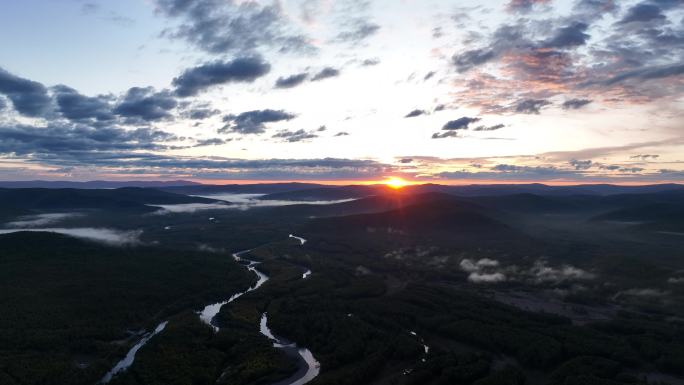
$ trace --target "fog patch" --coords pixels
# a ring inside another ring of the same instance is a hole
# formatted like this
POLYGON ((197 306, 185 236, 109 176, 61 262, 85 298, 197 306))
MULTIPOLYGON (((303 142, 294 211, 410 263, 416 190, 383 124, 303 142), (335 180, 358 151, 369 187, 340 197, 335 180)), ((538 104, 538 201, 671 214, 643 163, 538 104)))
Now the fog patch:
POLYGON ((221 200, 232 203, 227 208, 232 209, 247 210, 251 208, 264 207, 273 207, 295 205, 323 205, 341 203, 352 201, 356 199, 329 200, 313 201, 277 200, 263 200, 258 199, 266 194, 237 194, 225 193, 223 194, 201 195, 196 195, 196 196, 205 198, 221 200))
POLYGON ((46 232, 57 233, 83 239, 90 240, 116 246, 123 246, 140 244, 140 238, 142 230, 125 231, 103 228, 31 228, 29 229, 0 229, 0 234, 6 234, 24 231, 37 232, 46 232))
POLYGON ((473 272, 469 274, 468 279, 470 282, 477 283, 493 283, 506 281, 506 276, 502 273, 498 272, 494 273, 485 273, 473 272))
POLYGON ((679 276, 681 277, 672 277, 668 278, 667 282, 670 284, 679 284, 684 283, 684 276, 679 276))
POLYGON ((547 265, 546 261, 541 260, 536 262, 529 271, 529 274, 539 283, 559 283, 570 280, 587 280, 595 278, 595 275, 584 270, 568 265, 564 265, 559 268, 555 268, 547 265))
POLYGON ((196 246, 199 251, 213 253, 220 253, 225 252, 225 249, 221 248, 216 248, 204 243, 201 243, 196 246))
POLYGON ((468 281, 475 283, 494 283, 506 281, 508 277, 502 272, 497 270, 500 264, 499 261, 487 258, 483 258, 476 261, 467 258, 460 261, 460 268, 464 271, 468 273, 468 281))
POLYGON ((182 204, 160 205, 154 205, 151 207, 157 207, 161 209, 152 213, 158 215, 163 215, 177 213, 194 213, 199 211, 212 210, 221 210, 230 209, 235 207, 227 203, 191 203, 187 204, 182 204))
POLYGON ((84 215, 81 213, 44 213, 46 214, 41 214, 22 216, 11 222, 6 223, 5 226, 9 228, 31 228, 52 225, 65 219, 84 215))
POLYGON ((620 296, 626 296, 646 298, 660 298, 669 295, 669 292, 658 289, 650 288, 635 288, 619 292, 615 296, 616 299, 620 296))
POLYGON ((461 260, 460 267, 462 271, 469 273, 468 280, 475 283, 486 283, 507 281, 517 281, 535 284, 552 284, 556 285, 568 282, 588 280, 594 279, 596 275, 579 268, 569 265, 563 265, 559 267, 549 266, 547 262, 543 259, 535 261, 533 265, 527 268, 514 265, 504 266, 497 260, 488 258, 484 258, 477 260, 466 258, 461 260))

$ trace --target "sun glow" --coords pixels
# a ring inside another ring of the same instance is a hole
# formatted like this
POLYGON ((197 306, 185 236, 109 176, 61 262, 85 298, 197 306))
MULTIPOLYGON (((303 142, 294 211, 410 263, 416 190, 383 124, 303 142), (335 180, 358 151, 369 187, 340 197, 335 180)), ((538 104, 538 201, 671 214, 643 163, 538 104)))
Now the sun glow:
POLYGON ((401 178, 397 177, 391 177, 382 182, 383 183, 389 187, 396 189, 399 189, 408 185, 410 183, 405 180, 401 178))

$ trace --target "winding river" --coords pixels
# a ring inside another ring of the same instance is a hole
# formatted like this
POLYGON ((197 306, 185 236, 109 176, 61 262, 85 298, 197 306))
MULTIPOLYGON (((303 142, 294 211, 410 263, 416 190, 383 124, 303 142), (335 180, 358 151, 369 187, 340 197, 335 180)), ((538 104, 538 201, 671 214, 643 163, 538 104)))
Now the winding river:
MULTIPOLYGON (((283 350, 285 354, 297 360, 298 370, 290 377, 272 385, 303 385, 314 379, 320 373, 320 364, 309 350, 303 347, 298 347, 296 343, 288 341, 281 337, 276 337, 268 327, 267 313, 263 313, 260 322, 260 333, 273 341, 273 347, 283 350)), ((238 252, 232 255, 235 261, 245 266, 250 271, 254 272, 258 278, 257 282, 246 290, 235 294, 226 300, 208 305, 198 312, 199 318, 218 333, 219 329, 214 320, 223 306, 234 301, 244 295, 261 287, 270 278, 257 269, 258 262, 244 258, 240 256, 251 251, 251 249, 238 252)), ((137 352, 154 336, 164 330, 169 321, 164 321, 157 326, 153 332, 145 334, 129 351, 125 357, 120 361, 100 381, 101 385, 107 383, 116 375, 128 369, 133 363, 137 352)), ((297 239, 302 246, 307 239, 290 234, 289 238, 297 239)), ((311 275, 311 270, 307 269, 301 279, 305 279, 311 275)))

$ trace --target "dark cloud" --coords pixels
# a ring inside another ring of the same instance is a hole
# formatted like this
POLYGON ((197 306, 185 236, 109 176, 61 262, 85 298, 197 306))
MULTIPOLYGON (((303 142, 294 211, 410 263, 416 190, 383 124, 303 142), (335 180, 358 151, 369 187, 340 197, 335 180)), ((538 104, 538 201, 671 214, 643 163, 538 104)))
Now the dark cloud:
POLYGON ((399 160, 399 163, 406 164, 412 163, 413 161, 413 159, 411 158, 403 158, 399 160))
POLYGON ((435 112, 442 111, 446 109, 446 106, 442 104, 438 105, 434 108, 434 110, 435 112))
POLYGON ((275 88, 292 88, 301 84, 307 79, 309 75, 305 72, 306 73, 301 73, 295 74, 285 77, 279 77, 276 81, 275 88))
POLYGON ((310 51, 315 50, 306 37, 293 30, 282 10, 279 2, 262 5, 253 1, 223 0, 156 0, 158 13, 171 18, 182 20, 177 28, 165 31, 164 35, 172 38, 183 39, 205 51, 216 54, 224 54, 228 52, 248 52, 263 46, 274 48, 281 52, 294 51, 310 51))
POLYGON ((654 160, 660 157, 660 155, 654 154, 638 154, 636 155, 630 156, 630 159, 639 159, 644 161, 649 159, 653 159, 654 160))
POLYGON ((520 101, 516 104, 515 108, 515 112, 527 114, 539 114, 542 108, 546 106, 551 104, 549 101, 541 99, 527 99, 520 101))
POLYGON ((549 3, 549 0, 511 0, 507 5, 507 9, 511 12, 529 12, 534 6, 539 5, 543 5, 549 3))
POLYGON ((192 147, 214 146, 217 145, 221 145, 231 141, 231 139, 211 138, 207 139, 197 140, 196 144, 192 147))
POLYGON ((684 74, 684 64, 675 64, 673 65, 647 67, 631 71, 627 71, 613 77, 603 83, 607 85, 611 85, 631 79, 649 80, 669 77, 674 76, 678 76, 684 74))
POLYGON ((567 110, 568 109, 579 109, 591 103, 592 101, 593 100, 585 99, 580 99, 574 98, 576 99, 570 99, 563 102, 562 107, 567 110))
POLYGON ((321 126, 315 130, 318 132, 323 132, 327 130, 327 127, 324 125, 321 126))
POLYGON ((554 174, 559 171, 556 167, 534 166, 522 166, 506 164, 499 164, 491 168, 493 170, 508 173, 531 173, 539 175, 540 174, 554 174))
POLYGON ((333 136, 337 137, 346 136, 351 135, 347 132, 341 131, 343 132, 339 132, 333 136))
POLYGON ((627 167, 620 165, 608 165, 602 164, 598 166, 600 169, 610 171, 614 171, 626 173, 636 173, 640 172, 644 170, 644 168, 638 167, 627 167))
POLYGON ((150 87, 140 88, 142 87, 134 87, 129 89, 123 98, 113 110, 114 113, 123 117, 137 119, 144 121, 154 121, 168 119, 172 118, 171 110, 177 107, 178 102, 170 92, 166 91, 155 92, 154 88, 150 87))
POLYGON ((93 119, 100 121, 108 121, 114 119, 111 106, 109 102, 111 98, 103 96, 95 97, 88 97, 81 94, 74 89, 64 85, 59 85, 52 88, 54 98, 60 113, 69 120, 79 121, 93 119))
POLYGON ((586 170, 592 167, 593 163, 592 160, 583 160, 571 159, 568 163, 576 169, 574 170, 586 170))
POLYGON ((303 141, 309 139, 317 138, 319 136, 314 133, 306 131, 301 129, 294 131, 288 130, 284 130, 279 132, 272 136, 272 138, 277 138, 282 139, 287 142, 298 142, 303 141))
POLYGON ((219 114, 221 111, 217 109, 203 107, 201 108, 192 108, 184 112, 184 117, 194 120, 203 120, 219 114))
POLYGON ((444 132, 439 132, 435 133, 432 135, 432 139, 438 139, 454 137, 459 137, 459 135, 457 131, 448 131, 444 132))
POLYGON ((427 111, 418 109, 414 109, 416 110, 413 110, 403 117, 408 118, 417 117, 423 115, 427 113, 427 111))
POLYGON ((259 134, 265 132, 266 126, 264 124, 282 121, 287 121, 295 118, 297 116, 281 110, 264 109, 266 110, 256 110, 244 112, 237 115, 228 115, 224 116, 223 121, 227 124, 218 131, 222 132, 226 132, 230 131, 245 134, 259 134))
POLYGON ((228 62, 216 61, 191 68, 185 71, 179 76, 173 79, 173 84, 175 87, 176 94, 182 97, 193 96, 213 86, 222 84, 240 82, 252 82, 270 71, 271 65, 258 56, 238 58, 228 62))
POLYGON ((461 118, 447 122, 443 127, 442 130, 462 130, 467 129, 469 125, 476 122, 481 120, 481 118, 473 117, 475 118, 467 117, 461 117, 461 118))
POLYGON ((494 50, 488 49, 473 49, 459 54, 455 54, 452 58, 452 62, 456 67, 459 72, 464 72, 474 67, 478 66, 487 62, 495 58, 496 54, 494 50))
POLYGON ((314 75, 311 79, 311 81, 318 81, 329 78, 334 77, 336 77, 340 75, 340 71, 337 69, 330 67, 325 67, 319 72, 314 75))
POLYGON ((361 62, 361 65, 364 66, 374 66, 380 63, 380 59, 376 58, 369 58, 371 59, 366 59, 361 62))
POLYGON ((81 124, 67 124, 51 123, 44 127, 39 127, 27 125, 8 125, 0 126, 0 135, 3 139, 0 143, 0 153, 4 154, 27 155, 48 155, 56 160, 69 158, 73 152, 94 153, 102 151, 125 150, 160 150, 168 147, 158 143, 178 139, 173 135, 163 131, 146 128, 127 130, 115 126, 97 127, 81 124))
POLYGON ((347 29, 341 32, 337 35, 336 40, 340 42, 349 42, 347 43, 357 44, 375 34, 379 31, 380 27, 379 25, 372 23, 364 19, 357 19, 349 23, 347 29))
POLYGON ((577 22, 562 28, 550 39, 544 44, 545 47, 552 48, 564 48, 584 45, 591 35, 585 33, 588 27, 587 23, 577 22))
POLYGON ((665 15, 662 15, 661 8, 656 5, 647 2, 643 2, 634 6, 629 9, 624 17, 620 21, 621 24, 636 22, 646 22, 654 20, 661 20, 665 19, 665 15))
POLYGON ((473 129, 473 131, 493 131, 498 130, 505 127, 505 125, 503 124, 495 124, 497 125, 487 126, 479 126, 473 129))
POLYGON ((48 94, 47 88, 42 84, 38 82, 16 76, 0 68, 0 94, 4 94, 12 103, 16 111, 24 115, 34 117, 43 116, 48 113, 51 107, 51 100, 48 94))
POLYGON ((423 80, 426 81, 433 77, 436 73, 435 71, 431 71, 429 72, 424 76, 423 80))

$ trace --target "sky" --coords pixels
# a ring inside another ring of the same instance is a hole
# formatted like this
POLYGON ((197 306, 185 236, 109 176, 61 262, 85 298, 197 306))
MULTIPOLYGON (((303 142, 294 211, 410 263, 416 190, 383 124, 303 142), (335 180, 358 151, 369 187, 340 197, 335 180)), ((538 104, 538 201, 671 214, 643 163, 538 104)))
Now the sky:
POLYGON ((684 2, 680 0, 511 0, 499 1, 395 0, 121 0, 117 1, 65 0, 4 0, 0 17, 0 175, 0 180, 191 180, 209 183, 268 181, 369 182, 397 176, 411 181, 452 184, 477 183, 608 183, 631 184, 684 182, 684 2))

